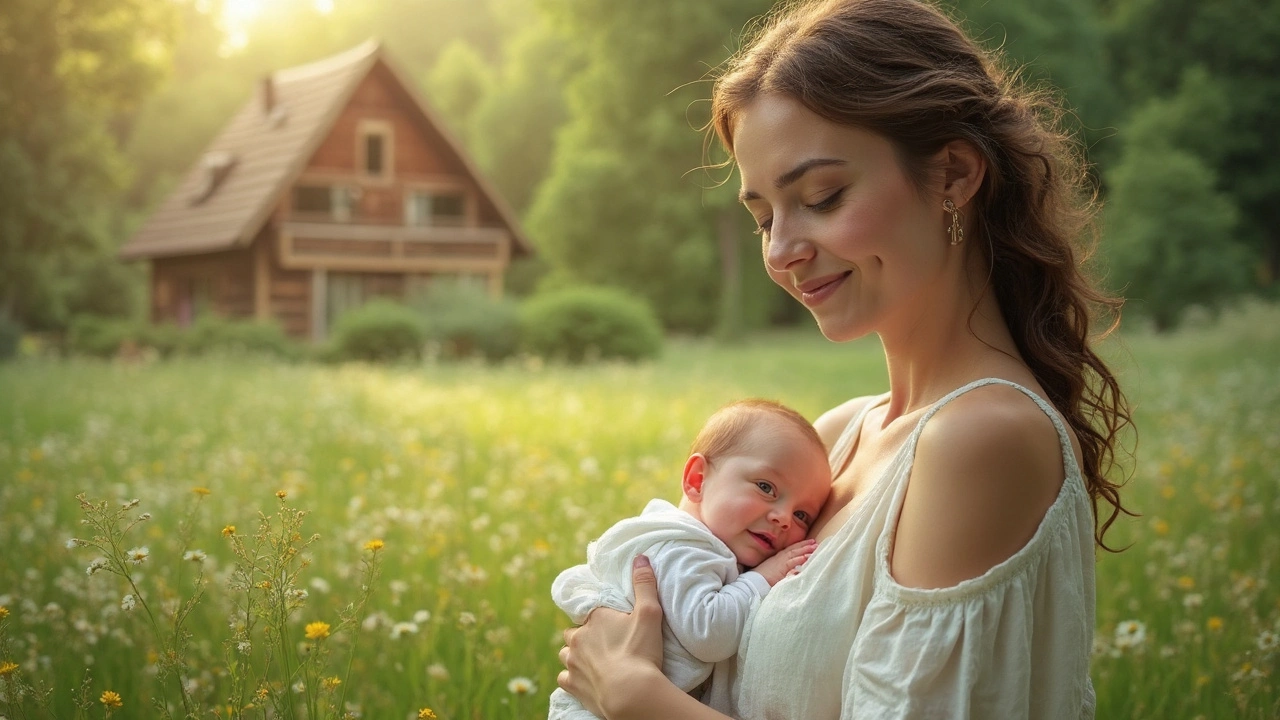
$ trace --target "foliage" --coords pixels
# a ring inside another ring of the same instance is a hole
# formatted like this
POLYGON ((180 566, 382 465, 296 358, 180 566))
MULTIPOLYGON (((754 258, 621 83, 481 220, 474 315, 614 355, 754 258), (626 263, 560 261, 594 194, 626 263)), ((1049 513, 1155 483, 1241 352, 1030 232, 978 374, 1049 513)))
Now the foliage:
POLYGON ((434 346, 441 357, 449 360, 477 356, 492 360, 498 360, 513 355, 517 350, 520 332, 518 309, 512 301, 493 299, 483 287, 465 283, 438 282, 431 285, 427 292, 413 303, 413 307, 422 314, 426 342, 434 346))
POLYGON ((136 353, 144 349, 154 350, 161 357, 180 355, 200 355, 217 353, 239 355, 264 355, 282 359, 295 359, 301 355, 301 348, 286 336, 279 324, 250 321, 236 321, 211 316, 201 318, 189 327, 183 328, 170 323, 159 324, 83 315, 72 320, 66 339, 67 351, 76 355, 107 358, 122 354, 136 353))
POLYGON ((125 343, 138 341, 142 336, 141 328, 137 323, 123 320, 105 319, 87 315, 74 318, 68 330, 66 340, 66 348, 71 354, 105 358, 114 357, 125 343))
POLYGON ((612 288, 576 287, 537 295, 526 301, 522 309, 523 342, 531 352, 542 356, 576 362, 598 358, 615 358, 635 360, 655 357, 660 353, 662 341, 661 327, 651 309, 641 300, 612 288))
POLYGON ((0 361, 6 360, 16 355, 23 333, 22 327, 12 320, 0 314, 0 361))
POLYGON ((1187 75, 1182 91, 1172 99, 1156 99, 1134 114, 1125 129, 1128 140, 1120 160, 1106 175, 1111 191, 1107 220, 1106 254, 1111 283, 1162 331, 1175 327, 1187 306, 1200 305, 1213 309, 1249 286, 1252 253, 1236 239, 1238 212, 1230 196, 1219 190, 1208 140, 1223 131, 1225 99, 1202 71, 1187 75))
POLYGON ((419 357, 426 338, 422 318, 411 309, 401 304, 385 299, 376 299, 341 316, 335 325, 331 342, 333 356, 340 360, 388 361, 419 357))

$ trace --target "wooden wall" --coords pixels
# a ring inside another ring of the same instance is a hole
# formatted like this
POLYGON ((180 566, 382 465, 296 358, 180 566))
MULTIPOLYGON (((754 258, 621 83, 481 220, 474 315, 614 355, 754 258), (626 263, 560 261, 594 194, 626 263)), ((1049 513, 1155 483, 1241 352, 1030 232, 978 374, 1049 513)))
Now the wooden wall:
POLYGON ((251 258, 246 250, 154 259, 152 269, 152 319, 157 322, 183 323, 194 319, 199 309, 227 318, 247 318, 252 316, 254 307, 251 258), (206 297, 209 304, 204 308, 184 308, 184 304, 195 302, 197 294, 206 297))

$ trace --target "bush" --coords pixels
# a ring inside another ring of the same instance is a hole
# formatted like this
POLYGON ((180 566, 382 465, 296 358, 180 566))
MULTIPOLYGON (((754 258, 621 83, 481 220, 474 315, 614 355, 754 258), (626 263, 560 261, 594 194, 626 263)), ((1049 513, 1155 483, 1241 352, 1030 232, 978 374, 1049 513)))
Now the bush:
POLYGON ((0 361, 8 359, 16 355, 21 339, 23 331, 19 324, 0 314, 0 361))
POLYGON ((424 328, 421 318, 415 311, 401 304, 386 300, 375 300, 342 316, 335 325, 333 334, 331 357, 341 360, 358 360, 381 361, 419 356, 425 340, 424 328))
POLYGON ((145 329, 130 321, 83 315, 74 318, 69 327, 66 342, 67 350, 72 354, 96 357, 114 357, 126 342, 147 344, 141 340, 145 329))
MULTIPOLYGON (((211 316, 199 319, 189 330, 182 333, 176 349, 192 354, 205 354, 215 351, 223 352, 263 354, 284 358, 292 358, 300 355, 301 351, 284 333, 283 329, 276 323, 252 321, 233 321, 211 316)), ((166 354, 165 349, 159 345, 168 345, 170 331, 162 327, 153 337, 154 345, 162 354, 166 354)))
POLYGON ((435 283, 426 294, 414 302, 414 309, 420 313, 427 343, 438 344, 442 358, 457 359, 479 355, 491 360, 498 360, 512 355, 518 350, 520 327, 519 310, 512 302, 492 299, 483 288, 459 283, 435 283))
POLYGON ((531 298, 522 309, 522 326, 524 342, 531 352, 547 357, 577 362, 595 358, 618 358, 632 360, 654 357, 660 352, 662 340, 661 326, 651 308, 641 300, 615 289, 592 287, 577 287, 552 292, 531 298))

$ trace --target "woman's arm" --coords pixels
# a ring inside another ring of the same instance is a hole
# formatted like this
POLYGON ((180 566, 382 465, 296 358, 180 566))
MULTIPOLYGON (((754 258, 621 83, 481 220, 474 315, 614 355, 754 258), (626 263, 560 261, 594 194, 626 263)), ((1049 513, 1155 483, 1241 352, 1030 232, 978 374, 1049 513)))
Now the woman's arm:
POLYGON ((566 669, 558 675, 558 685, 574 696, 591 712, 608 720, 626 720, 659 717, 683 720, 727 720, 725 716, 705 706, 672 684, 661 672, 662 654, 662 611, 657 590, 656 578, 647 558, 641 555, 632 567, 636 606, 630 615, 603 608, 591 613, 585 625, 565 631, 566 646, 560 650, 560 659, 566 669))

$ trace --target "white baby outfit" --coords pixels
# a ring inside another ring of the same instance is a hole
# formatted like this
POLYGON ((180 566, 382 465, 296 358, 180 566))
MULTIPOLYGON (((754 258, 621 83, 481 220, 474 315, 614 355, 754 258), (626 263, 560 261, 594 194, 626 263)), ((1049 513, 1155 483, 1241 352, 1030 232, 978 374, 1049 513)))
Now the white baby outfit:
MULTIPOLYGON (((663 673, 685 692, 693 691, 706 681, 715 663, 735 655, 749 613, 771 589, 763 575, 750 571, 741 573, 733 552, 702 523, 665 500, 649 501, 640 516, 620 520, 587 548, 588 564, 575 566, 561 573, 552 584, 552 598, 576 625, 583 623, 591 610, 603 606, 630 613, 633 607, 632 562, 637 555, 646 554, 654 569, 665 617, 663 632, 664 650, 663 673)), ((589 720, 595 717, 567 692, 557 688, 551 695, 549 720, 589 720)))
MULTIPOLYGON (((1093 516, 1090 501, 1061 419, 1045 401, 1023 387, 996 378, 968 384, 943 398, 926 413, 880 479, 860 498, 848 520, 818 547, 798 575, 778 583, 749 619, 738 654, 717 666, 703 702, 739 720, 789 720, 990 719, 1085 720, 1093 718, 1095 701, 1089 673, 1095 609, 1093 516), (891 546, 921 430, 934 413, 961 394, 994 382, 1011 386, 1028 395, 1050 417, 1060 436, 1066 479, 1031 540, 1015 554, 978 577, 945 589, 913 589, 897 584, 888 572, 891 546)), ((833 472, 842 471, 872 401, 853 419, 830 452, 833 472)))

